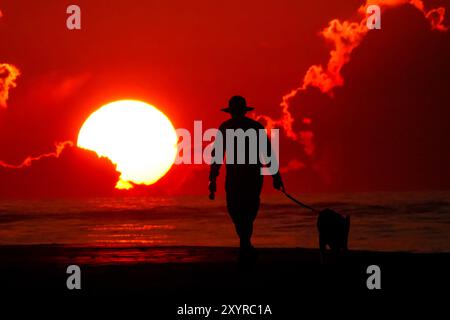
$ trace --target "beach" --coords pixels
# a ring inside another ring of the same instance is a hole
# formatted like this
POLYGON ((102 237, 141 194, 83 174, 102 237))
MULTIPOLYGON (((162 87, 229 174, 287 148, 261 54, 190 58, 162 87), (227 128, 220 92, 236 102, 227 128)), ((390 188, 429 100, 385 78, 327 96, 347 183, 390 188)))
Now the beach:
POLYGON ((301 199, 317 208, 330 207, 351 216, 348 256, 338 259, 330 257, 322 265, 319 254, 315 214, 302 209, 283 198, 265 197, 254 229, 254 243, 260 255, 254 265, 241 267, 237 262, 238 252, 236 235, 221 198, 212 203, 202 197, 184 198, 139 197, 121 198, 97 198, 0 202, 0 268, 2 297, 15 302, 41 300, 50 301, 52 310, 55 301, 63 301, 69 305, 87 303, 103 310, 111 310, 111 301, 117 301, 113 307, 125 307, 125 301, 131 301, 134 310, 146 309, 147 315, 162 314, 156 319, 203 319, 203 317, 177 317, 177 307, 185 311, 190 307, 203 306, 219 309, 224 305, 270 307, 272 312, 284 319, 303 314, 303 309, 318 304, 336 304, 340 307, 363 300, 370 308, 394 303, 401 298, 423 301, 429 299, 435 302, 448 297, 445 293, 450 284, 450 231, 450 199, 448 191, 428 193, 303 195, 301 199), (81 289, 69 290, 66 283, 71 274, 66 272, 70 265, 79 266, 81 274, 81 289), (369 265, 380 267, 381 290, 370 290, 367 285, 369 265))
POLYGON ((75 294, 88 297, 137 295, 175 302, 192 299, 219 301, 225 297, 244 300, 261 299, 260 303, 292 298, 333 296, 338 293, 353 296, 374 294, 378 291, 390 296, 401 294, 422 296, 436 293, 435 287, 449 287, 450 253, 422 254, 417 253, 352 251, 338 261, 330 258, 327 263, 321 265, 318 249, 286 248, 260 248, 258 261, 252 267, 240 268, 236 261, 238 248, 216 247, 77 247, 54 245, 35 245, 31 246, 0 246, 0 269, 2 276, 2 290, 13 294, 28 295, 70 296, 75 294), (66 270, 69 265, 78 265, 81 270, 81 290, 68 290, 66 284, 68 276, 66 270), (365 282, 369 276, 366 271, 369 265, 378 265, 381 271, 381 290, 369 290, 365 282))

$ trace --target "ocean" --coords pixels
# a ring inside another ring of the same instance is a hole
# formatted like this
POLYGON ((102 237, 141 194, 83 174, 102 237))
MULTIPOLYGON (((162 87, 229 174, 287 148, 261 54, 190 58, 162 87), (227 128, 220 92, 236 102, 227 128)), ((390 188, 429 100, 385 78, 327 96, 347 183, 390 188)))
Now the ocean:
MULTIPOLYGON (((112 197, 48 200, 0 200, 0 245, 59 244, 81 246, 206 246, 233 247, 239 244, 230 219, 227 215, 224 198, 208 201, 207 196, 177 197, 112 197)), ((349 240, 349 249, 387 251, 432 252, 450 252, 450 191, 436 192, 317 194, 296 195, 303 201, 319 209, 332 208, 338 212, 351 215, 351 226, 349 240)), ((253 241, 256 247, 293 247, 316 248, 318 244, 315 213, 303 209, 280 194, 263 195, 261 208, 255 224, 253 241)))

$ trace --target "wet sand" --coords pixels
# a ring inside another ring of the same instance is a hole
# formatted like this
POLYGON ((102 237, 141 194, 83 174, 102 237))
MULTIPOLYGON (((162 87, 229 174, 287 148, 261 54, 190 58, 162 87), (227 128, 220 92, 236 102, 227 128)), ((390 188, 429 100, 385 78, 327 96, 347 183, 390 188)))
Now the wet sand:
POLYGON ((438 296, 440 291, 450 288, 450 253, 427 254, 351 251, 346 258, 339 261, 329 259, 327 264, 321 265, 318 250, 297 248, 287 249, 259 248, 259 259, 253 267, 241 268, 236 263, 237 249, 216 247, 136 247, 132 248, 110 247, 82 247, 51 245, 33 245, 29 246, 0 246, 0 270, 2 277, 1 289, 11 297, 86 297, 91 298, 114 297, 134 297, 143 298, 162 312, 174 313, 177 306, 187 303, 220 304, 237 303, 271 304, 279 313, 292 314, 298 306, 298 302, 364 298, 369 299, 387 297, 391 299, 399 296, 416 298, 438 296), (66 267, 73 264, 80 266, 82 290, 68 290, 66 286, 66 267), (381 268, 381 290, 368 290, 366 284, 368 276, 366 272, 367 266, 376 264, 381 268))

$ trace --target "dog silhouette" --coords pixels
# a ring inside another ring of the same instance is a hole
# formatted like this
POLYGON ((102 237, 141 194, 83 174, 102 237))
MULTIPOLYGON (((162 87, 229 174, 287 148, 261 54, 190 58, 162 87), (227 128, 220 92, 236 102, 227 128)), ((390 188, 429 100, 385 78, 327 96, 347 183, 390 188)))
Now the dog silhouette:
POLYGON ((350 226, 350 216, 344 216, 330 209, 325 209, 318 214, 317 227, 319 235, 319 245, 321 256, 321 260, 323 263, 323 259, 326 252, 326 247, 328 246, 334 254, 339 255, 345 254, 348 250, 348 238, 350 226))

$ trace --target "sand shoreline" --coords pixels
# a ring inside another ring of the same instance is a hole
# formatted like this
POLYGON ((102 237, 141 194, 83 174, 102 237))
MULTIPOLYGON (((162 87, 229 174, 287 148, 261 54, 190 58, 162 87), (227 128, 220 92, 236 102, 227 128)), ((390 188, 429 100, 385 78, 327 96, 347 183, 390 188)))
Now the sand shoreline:
POLYGON ((441 292, 450 286, 450 253, 425 254, 419 253, 351 251, 345 260, 321 265, 318 250, 297 248, 285 249, 261 248, 257 264, 249 269, 239 268, 236 262, 237 248, 203 247, 78 247, 58 245, 40 245, 22 246, 0 246, 0 273, 2 277, 0 288, 4 301, 21 302, 51 301, 50 307, 54 308, 56 301, 71 308, 74 304, 102 310, 111 310, 113 302, 115 308, 126 308, 126 312, 144 309, 148 316, 160 315, 157 319, 204 319, 177 317, 177 310, 182 306, 208 306, 217 310, 226 305, 269 305, 275 316, 264 319, 285 319, 305 315, 305 310, 321 303, 336 305, 342 314, 349 313, 342 306, 358 302, 370 307, 388 305, 400 299, 418 300, 423 307, 425 300, 438 301, 447 298, 441 292), (381 290, 368 290, 366 284, 367 277, 366 268, 373 263, 381 267, 381 290), (68 290, 66 284, 68 276, 66 267, 76 263, 81 269, 81 290, 68 290))
POLYGON ((201 247, 81 247, 58 245, 39 245, 21 246, 0 246, 0 271, 7 276, 1 287, 8 290, 44 290, 49 293, 68 292, 65 283, 67 266, 75 264, 80 266, 83 274, 83 293, 96 295, 109 294, 118 294, 155 290, 159 293, 164 292, 168 294, 183 291, 196 293, 208 290, 223 292, 228 290, 237 291, 247 287, 254 292, 260 290, 271 292, 294 290, 298 287, 303 290, 318 291, 325 289, 344 289, 349 292, 366 292, 367 266, 375 264, 381 267, 384 292, 417 291, 419 287, 433 289, 437 284, 441 286, 450 285, 448 272, 450 265, 450 253, 437 253, 431 254, 421 253, 350 251, 349 256, 340 262, 330 261, 325 265, 321 265, 318 250, 297 248, 287 249, 259 248, 259 259, 255 266, 243 272, 236 264, 237 248, 201 247))

